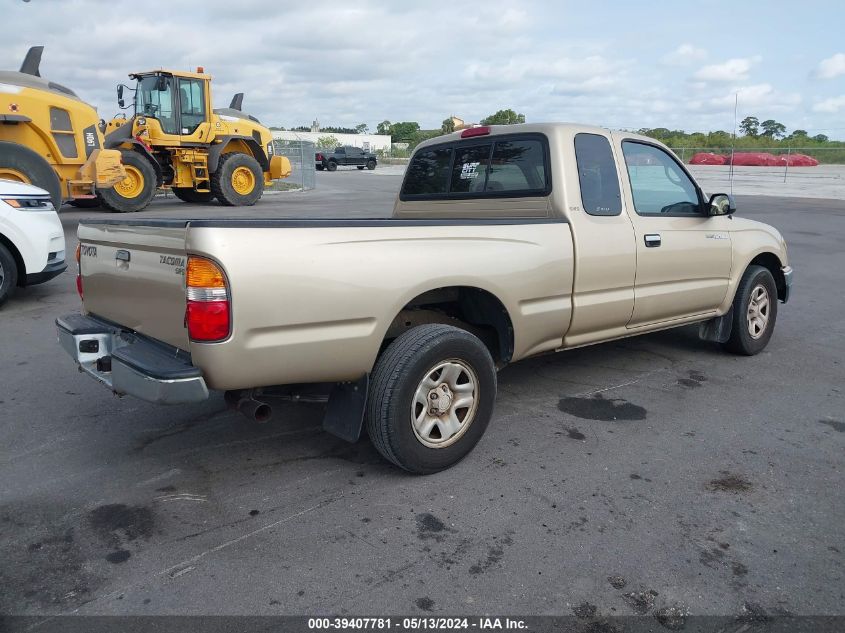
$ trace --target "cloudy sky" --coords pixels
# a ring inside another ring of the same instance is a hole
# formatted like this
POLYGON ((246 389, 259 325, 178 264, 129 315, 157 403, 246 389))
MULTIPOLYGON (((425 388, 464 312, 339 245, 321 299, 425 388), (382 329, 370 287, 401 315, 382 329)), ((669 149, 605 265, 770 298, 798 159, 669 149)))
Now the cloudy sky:
POLYGON ((297 126, 319 119, 322 124, 352 126, 364 122, 372 128, 380 121, 418 121, 423 128, 436 128, 451 113, 472 122, 508 106, 525 114, 528 121, 572 121, 627 128, 664 127, 704 131, 733 129, 734 94, 739 91, 739 117, 753 116, 845 140, 845 2, 804 0, 677 2, 655 0, 574 2, 395 0, 391 1, 177 0, 136 3, 87 0, 2 0, 4 32, 0 69, 17 69, 29 45, 45 44, 41 75, 74 89, 108 118, 117 111, 114 88, 129 72, 161 67, 188 69, 201 65, 214 76, 215 106, 227 106, 233 92, 245 91, 244 109, 270 125, 297 126))

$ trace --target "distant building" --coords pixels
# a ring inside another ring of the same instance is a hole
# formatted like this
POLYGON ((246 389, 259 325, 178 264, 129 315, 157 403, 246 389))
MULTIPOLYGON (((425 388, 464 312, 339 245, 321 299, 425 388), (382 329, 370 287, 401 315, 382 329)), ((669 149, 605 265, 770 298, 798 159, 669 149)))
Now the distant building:
POLYGON ((310 132, 272 130, 273 138, 281 140, 295 140, 312 142, 316 144, 319 138, 327 136, 335 137, 340 145, 346 145, 358 147, 373 152, 377 150, 390 151, 391 147, 391 136, 374 134, 349 134, 330 132, 319 132, 319 121, 314 121, 310 132))
POLYGON ((463 119, 462 119, 453 115, 449 118, 455 131, 470 127, 471 124, 466 124, 463 119))

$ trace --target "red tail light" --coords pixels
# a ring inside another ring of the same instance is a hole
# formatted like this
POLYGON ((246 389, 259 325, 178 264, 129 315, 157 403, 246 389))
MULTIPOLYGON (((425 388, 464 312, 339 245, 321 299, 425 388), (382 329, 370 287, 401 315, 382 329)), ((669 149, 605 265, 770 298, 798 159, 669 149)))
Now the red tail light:
POLYGON ((223 340, 229 336, 231 328, 230 303, 225 276, 219 266, 210 260, 201 257, 189 256, 186 274, 186 312, 185 321, 191 341, 206 342, 214 342, 223 340))
POLYGON ((188 300, 187 304, 186 319, 190 339, 197 341, 219 341, 228 337, 230 328, 229 301, 196 301, 188 300))
POLYGON ((76 288, 81 300, 84 299, 83 294, 83 285, 81 271, 81 244, 78 242, 75 253, 75 258, 77 265, 76 288))
POLYGON ((317 160, 322 161, 324 159, 322 154, 320 153, 318 153, 316 157, 317 160))

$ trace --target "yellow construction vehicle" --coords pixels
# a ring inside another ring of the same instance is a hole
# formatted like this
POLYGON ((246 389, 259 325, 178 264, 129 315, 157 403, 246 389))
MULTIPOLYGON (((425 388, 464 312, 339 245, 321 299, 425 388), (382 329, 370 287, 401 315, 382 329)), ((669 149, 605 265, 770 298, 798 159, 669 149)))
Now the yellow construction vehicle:
POLYGON ((125 178, 126 174, 121 165, 119 151, 104 149, 102 132, 98 124, 99 118, 95 109, 79 99, 73 91, 59 84, 41 78, 39 68, 44 46, 30 48, 19 71, 0 71, 0 179, 14 180, 35 185, 49 192, 56 210, 60 207, 63 200, 94 201, 95 191, 111 187, 125 178))
POLYGON ((242 94, 236 95, 229 108, 212 110, 211 77, 198 68, 196 73, 166 70, 133 73, 128 76, 135 81, 135 88, 120 84, 117 89, 119 107, 131 110, 131 118, 114 118, 106 125, 105 147, 120 150, 127 177, 110 190, 99 191, 98 196, 103 206, 117 212, 138 211, 147 205, 158 188, 171 189, 177 197, 186 202, 208 202, 215 198, 225 206, 253 205, 260 198, 266 185, 290 175, 291 167, 287 158, 274 155, 272 133, 255 118, 241 111, 242 94), (131 104, 127 104, 123 94, 128 90, 135 94, 131 104))

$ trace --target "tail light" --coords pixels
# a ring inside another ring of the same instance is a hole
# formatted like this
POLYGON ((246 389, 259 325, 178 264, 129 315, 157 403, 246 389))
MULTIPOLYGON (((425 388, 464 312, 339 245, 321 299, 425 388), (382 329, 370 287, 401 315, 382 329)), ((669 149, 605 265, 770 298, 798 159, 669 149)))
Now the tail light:
POLYGON ((209 259, 193 256, 188 257, 186 276, 186 314, 185 321, 191 341, 214 342, 226 339, 230 335, 231 320, 230 299, 225 276, 219 266, 209 259))
POLYGON ((81 243, 78 243, 75 252, 75 258, 77 265, 76 288, 81 300, 84 299, 83 292, 83 285, 81 271, 81 243))

